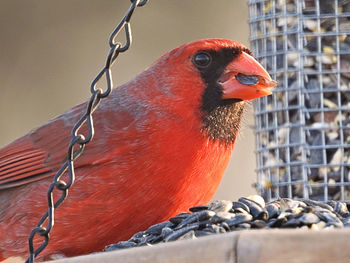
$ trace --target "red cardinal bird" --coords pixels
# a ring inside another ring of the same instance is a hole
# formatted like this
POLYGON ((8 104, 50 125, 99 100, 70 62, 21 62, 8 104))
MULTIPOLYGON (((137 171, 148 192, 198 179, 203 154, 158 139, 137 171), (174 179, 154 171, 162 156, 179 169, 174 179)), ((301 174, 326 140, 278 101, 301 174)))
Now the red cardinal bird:
MULTIPOLYGON (((220 182, 231 155, 246 101, 270 94, 270 88, 276 85, 264 68, 251 56, 251 52, 240 43, 222 39, 208 39, 185 44, 165 54, 148 68, 132 80, 117 88, 104 100, 94 114, 95 136, 75 163, 76 179, 67 199, 57 211, 49 245, 40 255, 40 259, 49 259, 56 255, 69 256, 84 254, 103 249, 105 245, 130 238, 132 234, 196 205, 206 203, 211 199, 220 182)), ((47 209, 47 189, 54 175, 64 161, 72 127, 82 115, 86 106, 86 101, 11 143, 0 150, 0 261, 13 256, 28 257, 27 239, 30 232, 47 209)))

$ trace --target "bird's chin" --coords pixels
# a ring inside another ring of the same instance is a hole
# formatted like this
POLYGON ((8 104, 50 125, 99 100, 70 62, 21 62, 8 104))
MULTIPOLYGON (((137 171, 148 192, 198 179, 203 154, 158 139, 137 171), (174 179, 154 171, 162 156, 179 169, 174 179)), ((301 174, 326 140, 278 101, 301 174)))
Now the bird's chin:
POLYGON ((242 115, 243 114, 246 102, 239 99, 227 99, 223 100, 209 112, 206 112, 203 118, 203 126, 202 130, 206 133, 209 138, 215 141, 228 145, 233 144, 235 141, 237 132, 238 132, 242 115))

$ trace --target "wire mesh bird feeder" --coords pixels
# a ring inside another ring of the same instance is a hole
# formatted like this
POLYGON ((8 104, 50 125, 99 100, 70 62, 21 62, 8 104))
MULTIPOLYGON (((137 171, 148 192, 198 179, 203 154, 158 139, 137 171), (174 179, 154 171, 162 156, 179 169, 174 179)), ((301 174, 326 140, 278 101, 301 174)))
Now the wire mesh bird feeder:
POLYGON ((299 198, 307 198, 325 201, 332 200, 350 200, 350 41, 350 0, 249 0, 251 47, 256 57, 279 83, 278 87, 274 89, 273 95, 259 99, 255 104, 255 128, 257 148, 257 171, 258 177, 256 186, 259 192, 268 200, 280 197, 299 198))

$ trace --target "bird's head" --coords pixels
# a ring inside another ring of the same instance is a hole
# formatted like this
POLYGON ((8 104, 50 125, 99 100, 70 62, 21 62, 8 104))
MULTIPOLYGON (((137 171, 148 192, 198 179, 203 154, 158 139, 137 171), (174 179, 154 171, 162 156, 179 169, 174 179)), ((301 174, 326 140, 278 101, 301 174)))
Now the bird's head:
POLYGON ((176 104, 187 110, 190 107, 198 109, 202 123, 202 131, 205 131, 212 138, 227 142, 234 142, 239 125, 245 102, 257 98, 271 94, 271 88, 277 85, 277 82, 273 80, 267 72, 252 56, 248 48, 238 42, 222 39, 206 39, 192 42, 181 46, 165 54, 153 64, 157 72, 163 72, 159 75, 166 77, 154 80, 160 84, 162 96, 177 102, 177 103, 168 102, 168 108, 176 104))

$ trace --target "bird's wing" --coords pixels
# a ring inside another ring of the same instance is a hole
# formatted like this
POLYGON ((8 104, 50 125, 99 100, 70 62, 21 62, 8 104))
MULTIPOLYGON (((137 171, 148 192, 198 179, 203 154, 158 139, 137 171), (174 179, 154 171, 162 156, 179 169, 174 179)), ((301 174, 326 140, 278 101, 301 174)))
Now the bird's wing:
POLYGON ((26 184, 46 178, 54 175, 63 163, 66 152, 73 123, 73 119, 76 120, 78 116, 78 112, 81 112, 84 104, 81 104, 64 114, 25 135, 6 146, 0 149, 0 190, 14 187, 26 184))
MULTIPOLYGON (((68 146, 71 136, 71 131, 73 126, 82 115, 85 109, 86 104, 82 103, 69 111, 21 138, 0 149, 0 190, 11 188, 54 176, 66 159, 68 146)), ((95 112, 94 119, 96 134, 93 140, 87 145, 82 155, 75 163, 76 168, 97 163, 104 163, 111 159, 115 154, 119 155, 128 150, 127 141, 123 142, 123 136, 119 136, 118 131, 115 133, 111 127, 111 123, 121 129, 127 127, 134 120, 132 116, 123 112, 118 113, 119 118, 115 118, 106 112, 95 112), (110 143, 110 137, 112 141, 119 137, 118 143, 110 143)), ((86 125, 79 131, 86 135, 88 134, 86 125)))
POLYGON ((17 186, 31 182, 39 180, 44 177, 50 176, 54 173, 50 169, 43 164, 43 160, 46 158, 47 154, 42 150, 34 147, 24 138, 14 142, 0 150, 0 190, 17 186))
POLYGON ((44 162, 49 153, 45 152, 45 150, 41 149, 31 142, 30 136, 26 136, 17 140, 1 149, 0 150, 0 190, 15 187, 55 175, 54 172, 49 166, 46 166, 44 162))

